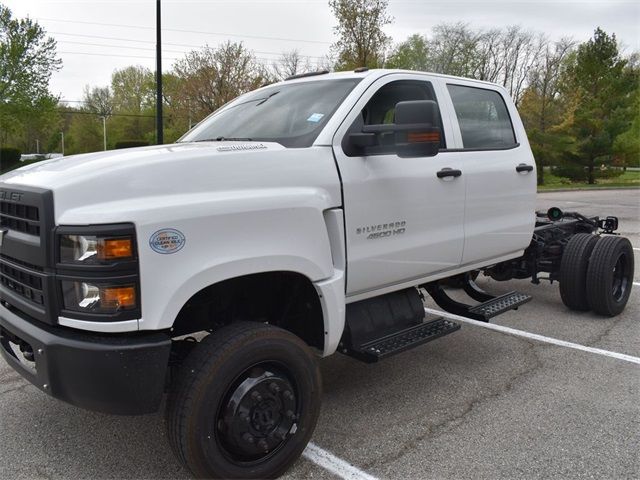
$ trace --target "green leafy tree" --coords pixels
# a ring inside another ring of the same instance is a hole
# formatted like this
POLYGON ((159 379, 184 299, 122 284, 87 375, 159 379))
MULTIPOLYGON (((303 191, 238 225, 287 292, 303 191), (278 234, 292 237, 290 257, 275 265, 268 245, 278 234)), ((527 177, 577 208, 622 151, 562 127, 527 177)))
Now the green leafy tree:
POLYGON ((389 68, 396 68, 420 71, 425 71, 429 69, 429 45, 426 37, 419 34, 413 34, 405 41, 396 46, 388 58, 385 66, 389 68))
POLYGON ((11 143, 20 147, 25 152, 35 151, 37 144, 46 145, 52 129, 56 128, 60 119, 56 113, 57 99, 49 93, 49 81, 52 74, 61 68, 61 63, 56 54, 56 42, 51 38, 47 37, 45 32, 37 23, 30 19, 15 19, 8 8, 0 4, 0 143, 6 144, 11 143))
POLYGON ((45 31, 31 19, 13 19, 11 12, 7 7, 0 5, 0 104, 4 103, 24 101, 30 98, 40 98, 49 94, 48 87, 50 78, 53 73, 61 68, 61 62, 56 55, 56 43, 54 39, 47 37, 45 31))
POLYGON ((640 52, 636 52, 629 57, 626 72, 634 81, 635 85, 635 90, 633 94, 633 100, 629 106, 629 116, 632 120, 628 129, 616 137, 613 144, 614 164, 621 166, 626 170, 626 166, 640 167, 640 52))
POLYGON ((590 185, 596 183, 596 179, 613 161, 613 144, 616 137, 629 129, 632 121, 631 111, 632 95, 637 84, 637 76, 626 67, 627 61, 620 56, 615 35, 609 35, 598 27, 592 39, 580 45, 577 50, 574 62, 567 71, 564 93, 571 98, 573 107, 568 110, 563 130, 572 140, 563 153, 565 161, 577 177, 584 176, 590 185))
POLYGON ((329 4, 339 24, 333 28, 338 37, 337 41, 332 47, 332 51, 337 55, 336 70, 347 70, 362 67, 377 68, 384 64, 386 52, 391 43, 391 37, 384 33, 383 28, 394 20, 387 14, 388 0, 330 0, 329 4))
POLYGON ((573 50, 573 42, 569 39, 563 39, 553 44, 547 44, 541 60, 535 69, 530 72, 529 85, 525 90, 520 101, 519 109, 538 167, 538 184, 544 184, 544 167, 553 165, 559 162, 558 152, 563 150, 570 139, 560 133, 557 127, 562 122, 562 115, 566 107, 560 94, 561 79, 567 65, 567 59, 573 50))
POLYGON ((115 114, 111 120, 111 127, 112 137, 121 141, 144 140, 147 136, 149 141, 154 141, 155 129, 154 117, 155 109, 155 87, 154 74, 148 69, 141 66, 130 66, 123 69, 117 70, 112 74, 111 89, 113 96, 113 106, 115 114))

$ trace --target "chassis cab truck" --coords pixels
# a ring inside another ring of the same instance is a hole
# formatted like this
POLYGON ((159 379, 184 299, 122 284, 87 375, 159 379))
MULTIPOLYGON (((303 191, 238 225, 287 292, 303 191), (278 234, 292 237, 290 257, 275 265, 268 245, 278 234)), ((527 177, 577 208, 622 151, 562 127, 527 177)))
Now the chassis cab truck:
POLYGON ((179 460, 198 477, 259 478, 279 476, 301 455, 317 423, 321 398, 318 358, 340 352, 371 363, 456 331, 460 326, 444 318, 425 317, 423 299, 428 293, 443 310, 483 321, 524 304, 530 297, 514 291, 492 296, 473 283, 479 271, 496 280, 522 279, 559 281, 562 300, 569 308, 616 316, 625 307, 633 282, 633 251, 628 240, 615 235, 617 217, 586 217, 575 212, 535 213, 536 177, 534 160, 517 109, 502 87, 482 82, 425 73, 360 69, 353 72, 307 74, 245 94, 212 114, 175 144, 74 156, 23 167, 0 177, 0 351, 7 362, 44 393, 86 409, 117 414, 140 414, 157 411, 166 392, 168 438, 179 460), (453 285, 464 288, 470 303, 452 300, 447 291, 453 285))

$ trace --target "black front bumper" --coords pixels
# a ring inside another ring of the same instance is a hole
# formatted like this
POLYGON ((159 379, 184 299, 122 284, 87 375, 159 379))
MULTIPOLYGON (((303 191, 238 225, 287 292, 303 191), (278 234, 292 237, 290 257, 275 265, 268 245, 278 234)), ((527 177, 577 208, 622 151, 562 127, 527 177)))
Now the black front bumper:
POLYGON ((61 327, 55 327, 27 320, 0 305, 0 353, 11 366, 37 387, 49 395, 74 405, 98 412, 129 415, 157 412, 164 390, 172 340, 163 333, 102 334, 82 333, 61 327), (20 362, 18 349, 21 344, 27 352, 33 352, 34 362, 20 362))

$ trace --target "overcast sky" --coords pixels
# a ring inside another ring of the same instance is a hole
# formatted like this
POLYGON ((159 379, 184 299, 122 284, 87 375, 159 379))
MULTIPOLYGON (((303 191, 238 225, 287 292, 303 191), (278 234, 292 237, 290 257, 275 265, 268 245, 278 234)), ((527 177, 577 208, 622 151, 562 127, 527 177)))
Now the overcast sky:
MULTIPOLYGON (((18 17, 28 16, 38 21, 58 42, 58 50, 63 62, 63 69, 53 76, 51 90, 68 101, 81 100, 84 85, 108 85, 113 69, 138 64, 154 69, 155 19, 155 1, 117 0, 104 1, 0 0, 18 17)), ((261 62, 271 64, 281 52, 296 49, 303 55, 317 58, 326 55, 334 39, 333 28, 335 22, 326 0, 205 0, 195 1, 163 0, 163 68, 168 71, 174 61, 187 51, 207 44, 213 46, 225 40, 243 41, 247 47, 253 50, 261 62)), ((390 0, 389 11, 395 22, 385 29, 397 43, 414 33, 428 34, 434 25, 445 22, 464 22, 473 27, 488 28, 516 24, 535 31, 544 32, 552 39, 568 35, 581 42, 591 37, 595 28, 599 26, 609 33, 615 33, 628 52, 640 49, 640 0, 542 0, 534 1, 512 0, 390 0)))

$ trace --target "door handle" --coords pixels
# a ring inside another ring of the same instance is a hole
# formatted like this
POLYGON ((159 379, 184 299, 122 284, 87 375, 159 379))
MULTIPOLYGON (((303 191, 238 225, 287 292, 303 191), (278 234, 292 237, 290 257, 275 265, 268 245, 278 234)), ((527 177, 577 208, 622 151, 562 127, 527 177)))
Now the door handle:
POLYGON ((520 173, 521 172, 530 172, 533 170, 533 166, 522 163, 517 166, 516 167, 516 171, 520 173))
POLYGON ((444 168, 437 172, 437 177, 443 179, 441 178, 454 177, 458 177, 462 175, 462 171, 458 169, 446 168, 444 168))

